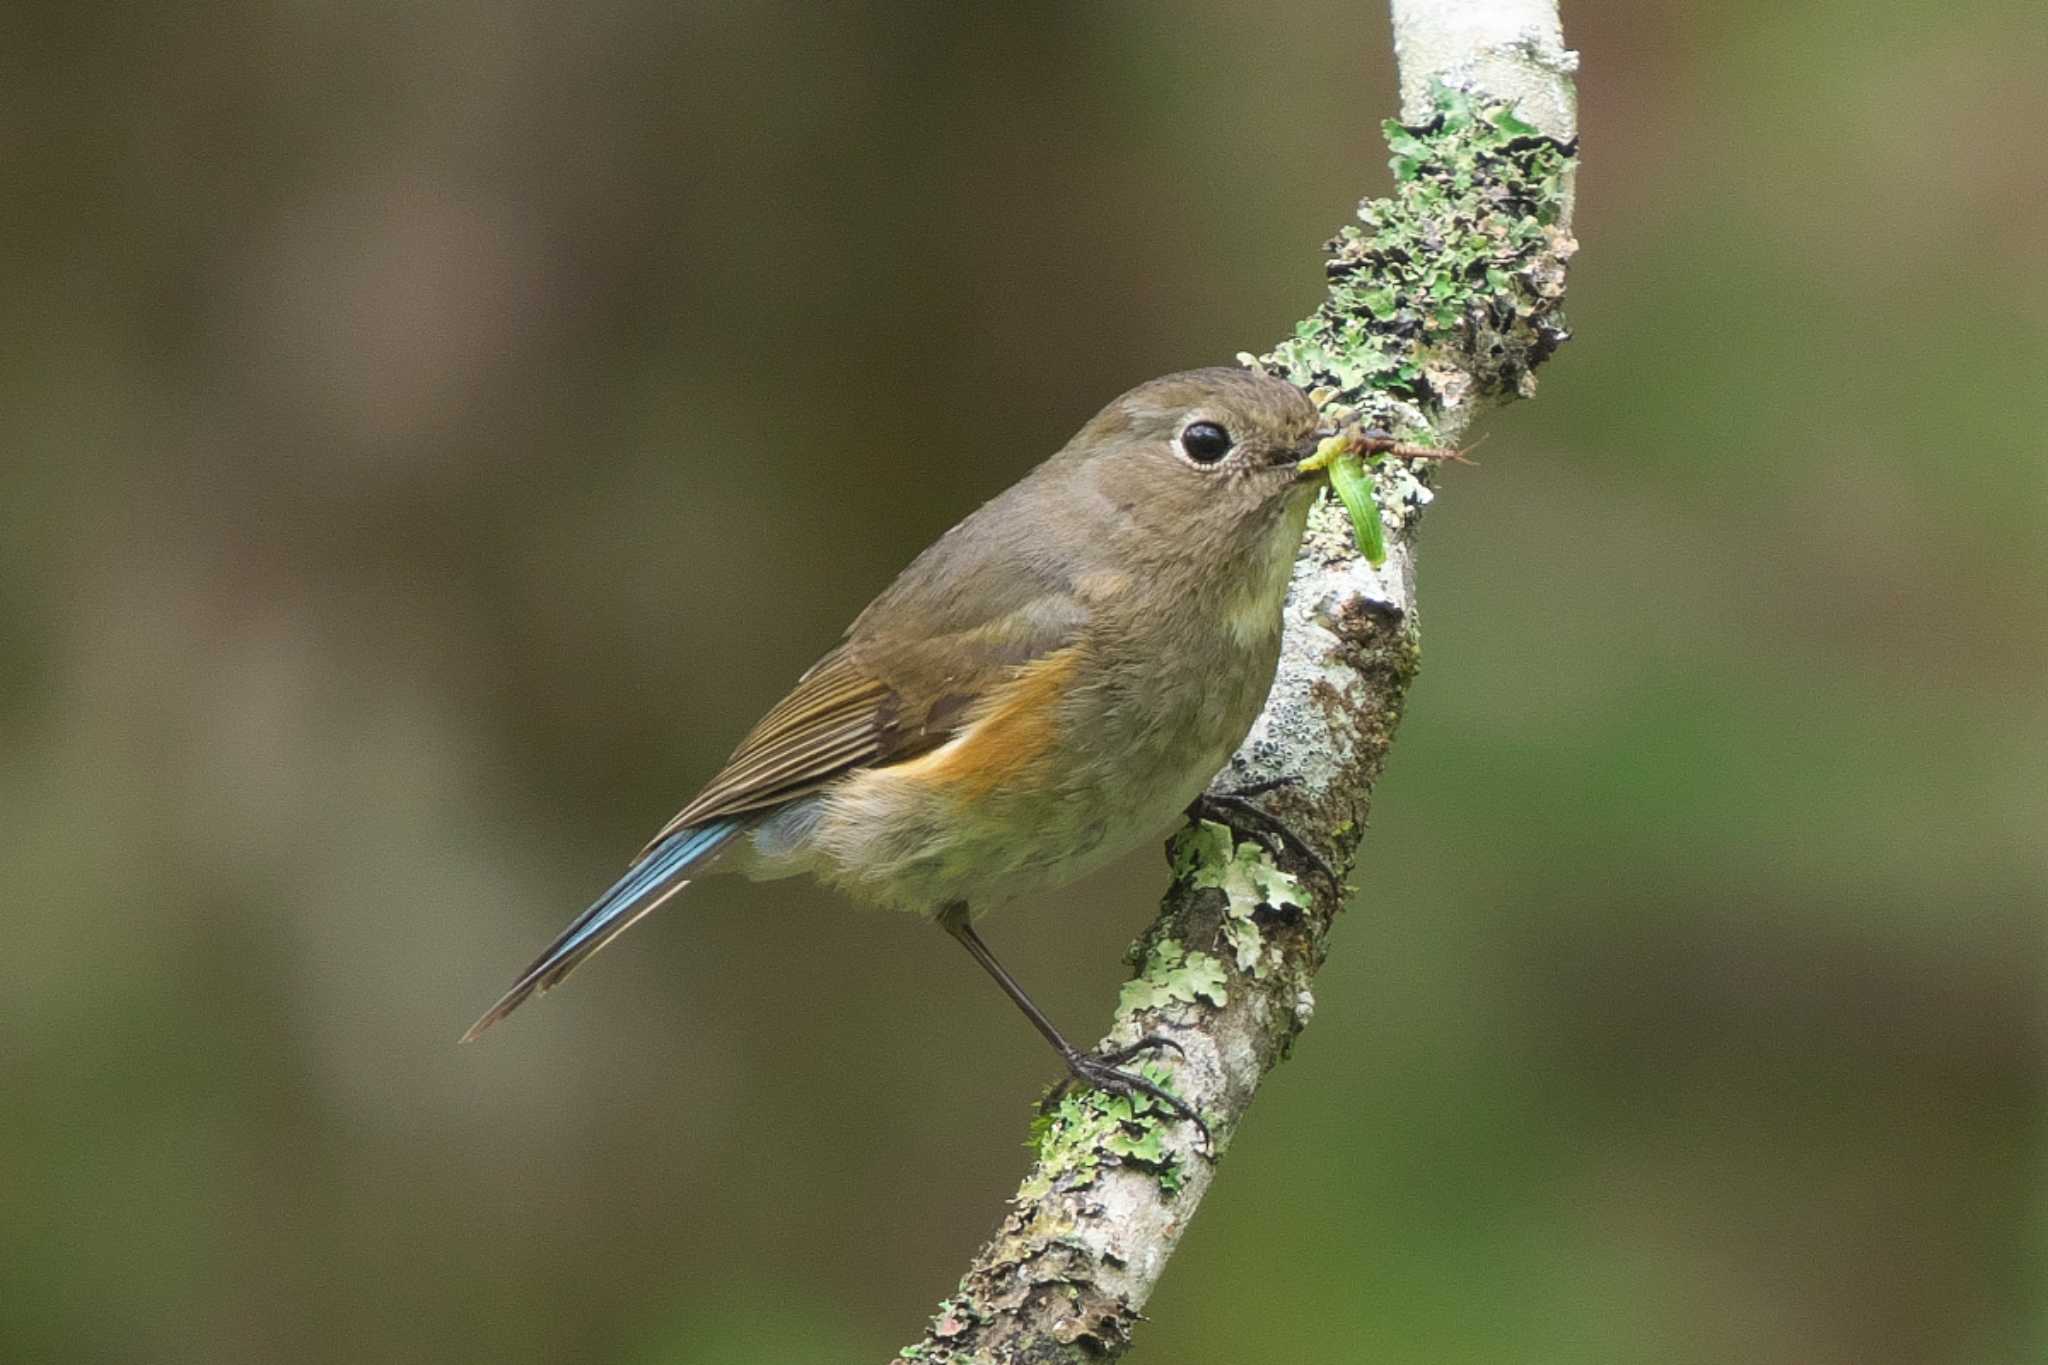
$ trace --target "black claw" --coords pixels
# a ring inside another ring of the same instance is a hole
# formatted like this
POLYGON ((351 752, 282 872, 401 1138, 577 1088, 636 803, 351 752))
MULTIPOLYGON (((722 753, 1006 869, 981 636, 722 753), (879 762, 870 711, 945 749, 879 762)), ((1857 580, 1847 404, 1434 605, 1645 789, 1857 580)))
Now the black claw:
POLYGON ((1186 1055, 1185 1050, 1173 1039, 1157 1035, 1149 1035, 1128 1046, 1111 1052, 1094 1054, 1094 1060, 1113 1065, 1119 1065, 1145 1052, 1160 1049, 1170 1049, 1184 1059, 1186 1055))
POLYGON ((1191 1124, 1198 1130, 1203 1148, 1213 1150, 1210 1130, 1199 1114, 1183 1100, 1141 1075, 1120 1069, 1119 1064, 1142 1052, 1160 1047, 1169 1047, 1184 1056, 1184 1051, 1172 1040, 1156 1036, 1149 1036, 1125 1048, 1103 1054, 1069 1053, 1065 1059, 1070 1073, 1048 1095, 1042 1107, 1049 1110, 1077 1080, 1109 1093, 1127 1095, 1144 1094, 1191 1124))
POLYGON ((1220 810, 1232 811, 1248 818, 1257 828, 1246 831, 1264 845, 1269 853, 1277 855, 1284 849, 1301 857, 1341 892, 1342 882, 1317 851, 1280 819, 1252 802, 1250 796, 1295 783, 1299 778, 1287 776, 1228 793, 1205 793, 1192 802, 1189 811, 1199 819, 1220 810), (1272 839, 1277 839, 1282 847, 1275 847, 1272 839))
POLYGON ((1092 1079, 1081 1069, 1092 1062, 1113 1069, 1147 1051, 1169 1048, 1184 1059, 1185 1051, 1175 1040, 1158 1035, 1149 1035, 1123 1048, 1091 1054, 1076 1052, 1067 1055, 1069 1074, 1056 1084, 1041 1103, 1041 1112, 1049 1112, 1065 1094, 1076 1079, 1092 1079))

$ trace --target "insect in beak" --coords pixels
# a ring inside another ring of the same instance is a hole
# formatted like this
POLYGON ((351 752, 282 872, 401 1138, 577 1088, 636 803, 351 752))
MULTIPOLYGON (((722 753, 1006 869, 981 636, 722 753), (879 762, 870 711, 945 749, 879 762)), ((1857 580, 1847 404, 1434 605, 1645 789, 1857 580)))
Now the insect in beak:
POLYGON ((1386 551, 1384 532, 1373 481, 1366 463, 1377 463, 1388 454, 1397 458, 1466 461, 1462 451, 1433 449, 1396 440, 1386 432, 1353 428, 1320 437, 1312 453, 1297 463, 1298 478, 1305 481, 1326 477, 1351 518, 1357 547, 1375 569, 1385 561, 1386 551))

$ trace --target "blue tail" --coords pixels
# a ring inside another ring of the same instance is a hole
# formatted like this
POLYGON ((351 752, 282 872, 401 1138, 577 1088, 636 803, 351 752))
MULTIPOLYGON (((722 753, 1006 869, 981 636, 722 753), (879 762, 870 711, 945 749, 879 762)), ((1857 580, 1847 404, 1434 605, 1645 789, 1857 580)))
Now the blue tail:
POLYGON ((728 819, 676 831, 652 847, 621 878, 562 932, 485 1015, 463 1037, 468 1042, 521 1005, 529 996, 547 991, 593 954, 688 883, 682 874, 716 851, 742 827, 739 820, 728 819))

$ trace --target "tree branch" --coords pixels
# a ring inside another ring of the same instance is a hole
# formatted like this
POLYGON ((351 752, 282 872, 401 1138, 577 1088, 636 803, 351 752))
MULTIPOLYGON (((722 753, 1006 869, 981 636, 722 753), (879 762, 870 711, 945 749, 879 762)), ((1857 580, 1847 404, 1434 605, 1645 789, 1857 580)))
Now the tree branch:
MULTIPOLYGON (((1284 654, 1266 709, 1211 794, 1257 793, 1242 800, 1208 801, 1171 844, 1175 882, 1132 955, 1134 966, 1105 1047, 1160 1033, 1184 1048, 1146 1069, 1206 1115, 1219 1153, 1226 1149, 1264 1077, 1312 1015, 1311 983, 1346 891, 1326 870, 1349 871, 1417 661, 1413 531, 1431 476, 1389 460, 1376 475, 1390 535, 1387 563, 1375 570, 1353 552, 1348 522, 1327 500, 1315 510, 1288 597, 1284 654)), ((1405 124, 1388 126, 1396 183, 1392 198, 1362 203, 1358 221, 1329 244, 1329 298, 1268 356, 1243 358, 1312 390, 1328 417, 1362 421, 1426 444, 1456 444, 1478 410, 1533 391, 1532 371, 1565 337, 1561 312, 1572 197, 1575 55, 1563 49, 1554 0, 1391 0, 1405 124)), ((1217 1170, 1191 1128, 1147 1102, 1089 1091, 1065 1096, 1037 1130, 1037 1158, 1001 1224, 918 1342, 898 1357, 929 1362, 1082 1362, 1117 1358, 1217 1170)))

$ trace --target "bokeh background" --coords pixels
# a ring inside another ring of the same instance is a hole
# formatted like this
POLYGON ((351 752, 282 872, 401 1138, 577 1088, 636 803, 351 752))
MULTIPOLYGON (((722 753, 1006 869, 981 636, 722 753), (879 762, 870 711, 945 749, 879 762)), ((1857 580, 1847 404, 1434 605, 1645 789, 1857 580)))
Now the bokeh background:
MULTIPOLYGON (((886 1358, 950 1287, 1020 1173, 1028 1105, 1054 1069, 1039 1043, 942 934, 795 886, 706 885, 477 1047, 454 1038, 898 567, 1132 381, 1268 345, 1319 297, 1319 244, 1386 175, 1376 122, 1394 107, 1386 19, 1370 4, 758 5, 18 4, 0 13, 0 861, 8 890, 0 1039, 0 1360, 115 1362, 838 1362, 886 1358)), ((1482 469, 1453 471, 1425 532, 1426 659, 1309 1034, 1269 1085, 1159 1295, 1140 1351, 1155 1362, 2006 1362, 2043 1358, 2043 912, 2048 909, 2048 143, 2042 6, 1584 2, 1566 16, 1585 63, 1575 328, 1534 401, 1490 418, 1482 469)), ((996 918, 990 936, 1059 1019, 1099 1028, 1163 873, 1150 849, 1070 895, 996 918)))

